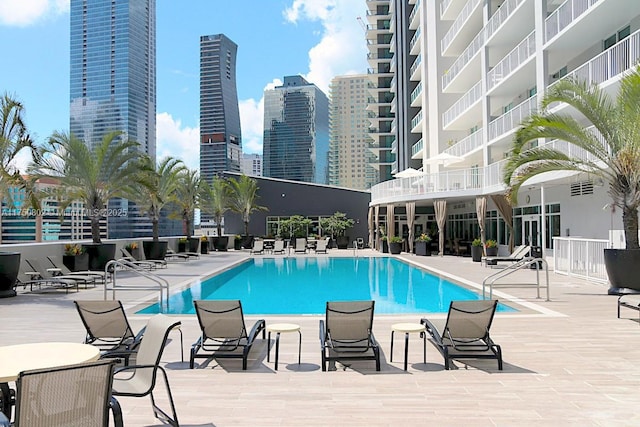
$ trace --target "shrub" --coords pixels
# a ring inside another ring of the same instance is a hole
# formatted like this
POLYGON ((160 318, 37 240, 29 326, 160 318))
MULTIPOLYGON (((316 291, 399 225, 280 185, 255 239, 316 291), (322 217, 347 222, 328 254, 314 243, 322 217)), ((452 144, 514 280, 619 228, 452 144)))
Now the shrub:
POLYGON ((472 241, 472 246, 482 246, 482 242, 480 238, 477 238, 472 241))
POLYGON ((423 233, 415 240, 423 242, 429 242, 432 240, 430 236, 428 234, 424 233, 423 233))
POLYGON ((179 243, 186 243, 184 244, 188 243, 188 239, 185 237, 181 237, 183 238, 179 238, 179 243))
POLYGON ((497 247, 497 241, 495 240, 487 240, 486 243, 486 247, 488 248, 492 248, 497 247))
POLYGON ((125 247, 126 250, 130 252, 138 248, 138 244, 135 242, 130 242, 132 243, 128 243, 125 247))
POLYGON ((390 244, 391 243, 401 243, 405 240, 401 237, 397 236, 394 236, 389 239, 390 244))
POLYGON ((200 237, 200 241, 203 242, 207 242, 208 240, 208 236, 204 235, 200 237))
POLYGON ((83 253, 84 251, 82 247, 78 244, 65 244, 64 249, 64 255, 79 255, 83 253))

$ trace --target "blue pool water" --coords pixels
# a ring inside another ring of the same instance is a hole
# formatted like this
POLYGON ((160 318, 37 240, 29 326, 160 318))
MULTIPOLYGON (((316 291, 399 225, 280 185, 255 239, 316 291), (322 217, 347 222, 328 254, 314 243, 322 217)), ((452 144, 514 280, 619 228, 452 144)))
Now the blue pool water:
MULTIPOLYGON (((480 295, 433 274, 392 258, 349 258, 311 257, 281 258, 255 258, 232 269, 202 281, 195 282, 190 288, 170 297, 168 311, 155 304, 137 312, 143 314, 163 313, 180 314, 195 313, 193 301, 203 299, 241 299, 244 314, 325 314, 326 301, 375 300, 375 314, 390 314, 447 312, 451 300, 474 300, 481 299, 480 295)), ((516 311, 512 308, 499 304, 498 311, 516 311)))

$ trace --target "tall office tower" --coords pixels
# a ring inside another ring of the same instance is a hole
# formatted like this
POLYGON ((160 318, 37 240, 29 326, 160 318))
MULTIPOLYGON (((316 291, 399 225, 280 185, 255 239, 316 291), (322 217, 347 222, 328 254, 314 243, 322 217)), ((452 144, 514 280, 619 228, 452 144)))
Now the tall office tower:
POLYGON ((264 129, 263 146, 264 176, 269 177, 324 184, 328 183, 328 151, 329 147, 328 98, 320 89, 300 76, 285 76, 283 85, 264 92, 264 129))
MULTIPOLYGON (((139 143, 139 149, 155 159, 156 153, 156 33, 155 0, 71 0, 70 9, 70 132, 92 146, 100 141, 108 131, 123 131, 126 137, 139 143)), ((126 218, 109 218, 109 237, 128 237, 147 233, 151 226, 136 215, 135 210, 126 200, 115 200, 110 202, 110 207, 124 208, 129 212, 126 218)))
POLYGON ((396 152, 393 145, 397 139, 394 134, 393 123, 395 115, 391 105, 394 99, 392 91, 393 74, 391 64, 392 57, 391 44, 393 40, 393 34, 391 30, 391 17, 390 6, 393 0, 379 0, 375 1, 367 1, 368 11, 367 16, 368 22, 366 34, 367 44, 369 50, 368 61, 371 67, 367 70, 373 84, 370 91, 373 98, 368 107, 373 116, 370 120, 370 135, 374 140, 371 147, 377 158, 377 162, 372 165, 378 169, 379 181, 385 181, 391 179, 393 173, 397 171, 396 152))
MULTIPOLYGON (((395 140, 394 153, 411 153, 411 161, 418 161, 424 172, 421 176, 395 179, 372 186, 372 206, 381 208, 380 215, 390 203, 401 209, 415 202, 416 215, 414 226, 423 230, 438 228, 428 223, 438 208, 446 221, 446 240, 479 237, 477 204, 487 201, 484 228, 488 239, 496 239, 501 246, 512 242, 540 247, 549 255, 554 248, 554 236, 577 235, 593 238, 605 238, 609 236, 610 212, 601 208, 610 202, 605 188, 586 174, 559 173, 540 175, 519 189, 518 206, 512 208, 504 199, 505 186, 502 182, 505 164, 513 144, 513 138, 522 121, 538 109, 543 96, 559 79, 574 78, 598 85, 612 95, 618 90, 621 76, 638 62, 640 37, 640 2, 621 2, 617 0, 586 2, 578 9, 573 2, 558 0, 527 0, 393 1, 376 0, 367 2, 370 27, 367 37, 371 49, 389 23, 393 23, 393 96, 392 110, 398 119, 403 114, 409 122, 409 136, 395 140), (580 213, 593 206, 595 216, 588 219, 580 213)), ((546 144, 575 157, 580 150, 570 144, 554 140, 538 140, 538 145, 546 144)), ((572 114, 579 120, 585 120, 566 105, 553 105, 554 112, 572 114)), ((385 50, 370 50, 370 61, 382 61, 385 50)), ((406 229, 407 225, 397 216, 398 225, 406 229)), ((403 170, 398 157, 398 172, 403 170)))
POLYGON ((344 187, 356 189, 367 189, 378 182, 378 170, 371 165, 377 161, 369 146, 373 141, 369 135, 369 113, 367 109, 368 103, 371 98, 369 91, 372 84, 368 75, 338 76, 332 80, 330 88, 330 109, 329 113, 330 123, 329 176, 329 184, 344 187))
POLYGON ((200 176, 210 182, 214 176, 224 171, 240 172, 242 151, 241 130, 236 81, 236 63, 237 45, 223 34, 201 36, 200 42, 200 176))
POLYGON ((242 162, 241 173, 252 176, 263 176, 263 159, 262 155, 256 154, 251 154, 243 153, 242 162))

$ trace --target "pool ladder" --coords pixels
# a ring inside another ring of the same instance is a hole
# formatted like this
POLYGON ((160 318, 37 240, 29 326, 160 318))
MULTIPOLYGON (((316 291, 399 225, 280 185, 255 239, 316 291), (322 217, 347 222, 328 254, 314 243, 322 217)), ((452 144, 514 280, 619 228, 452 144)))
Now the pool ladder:
POLYGON ((167 280, 155 274, 141 268, 133 263, 123 259, 109 261, 105 267, 105 272, 112 272, 112 279, 109 283, 105 283, 104 290, 104 300, 107 300, 108 291, 112 291, 112 299, 116 300, 116 290, 148 290, 159 291, 159 302, 161 309, 165 304, 167 309, 169 308, 169 284, 167 280), (147 285, 143 284, 127 285, 117 284, 117 271, 130 271, 137 275, 147 279, 152 283, 147 285))
POLYGON ((537 298, 540 299, 540 288, 542 287, 546 288, 546 301, 550 301, 549 290, 549 279, 548 264, 546 260, 542 258, 537 258, 527 257, 495 273, 488 276, 483 280, 482 287, 482 295, 484 300, 487 286, 489 287, 489 299, 492 299, 494 287, 536 287, 537 291, 537 298), (508 276, 522 269, 536 269, 536 283, 496 283, 497 280, 508 276), (540 271, 543 267, 545 271, 546 285, 540 285, 540 271))

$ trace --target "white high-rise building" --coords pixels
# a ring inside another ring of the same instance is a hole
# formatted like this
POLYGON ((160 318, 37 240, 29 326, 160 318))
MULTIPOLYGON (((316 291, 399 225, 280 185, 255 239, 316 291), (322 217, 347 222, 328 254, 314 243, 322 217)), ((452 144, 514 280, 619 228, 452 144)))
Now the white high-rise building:
MULTIPOLYGON (((392 179, 372 187, 372 208, 378 205, 381 219, 389 204, 395 207, 395 235, 407 232, 405 211, 409 203, 416 203, 415 232, 435 229, 435 200, 446 200, 446 240, 470 240, 479 235, 476 208, 477 197, 485 197, 488 202, 486 225, 487 237, 505 246, 512 236, 515 244, 526 243, 552 250, 554 236, 578 236, 607 239, 609 228, 621 228, 620 214, 602 208, 610 203, 605 186, 586 175, 563 173, 537 177, 520 190, 518 206, 504 207, 503 167, 510 150, 514 134, 522 120, 536 110, 545 91, 558 80, 573 76, 598 84, 612 94, 616 92, 621 76, 640 59, 640 1, 614 0, 367 0, 369 26, 367 36, 372 66, 380 63, 385 50, 376 42, 386 30, 392 34, 390 42, 393 102, 392 152, 395 156, 391 173, 396 174, 410 167, 424 173, 418 176, 392 179)), ((557 106, 558 112, 569 113, 567 106, 557 106)), ((379 76, 372 72, 372 82, 379 76)), ((540 144, 557 142, 540 140, 540 144)))
POLYGON ((243 153, 241 165, 241 172, 246 175, 251 176, 263 176, 263 167, 262 162, 263 156, 259 154, 253 154, 243 153))
POLYGON ((378 170, 371 165, 377 160, 369 147, 374 140, 369 136, 369 114, 367 107, 371 98, 369 91, 372 84, 367 75, 336 76, 331 82, 330 89, 329 123, 330 131, 329 156, 329 184, 344 187, 356 189, 367 189, 378 182, 378 170))

